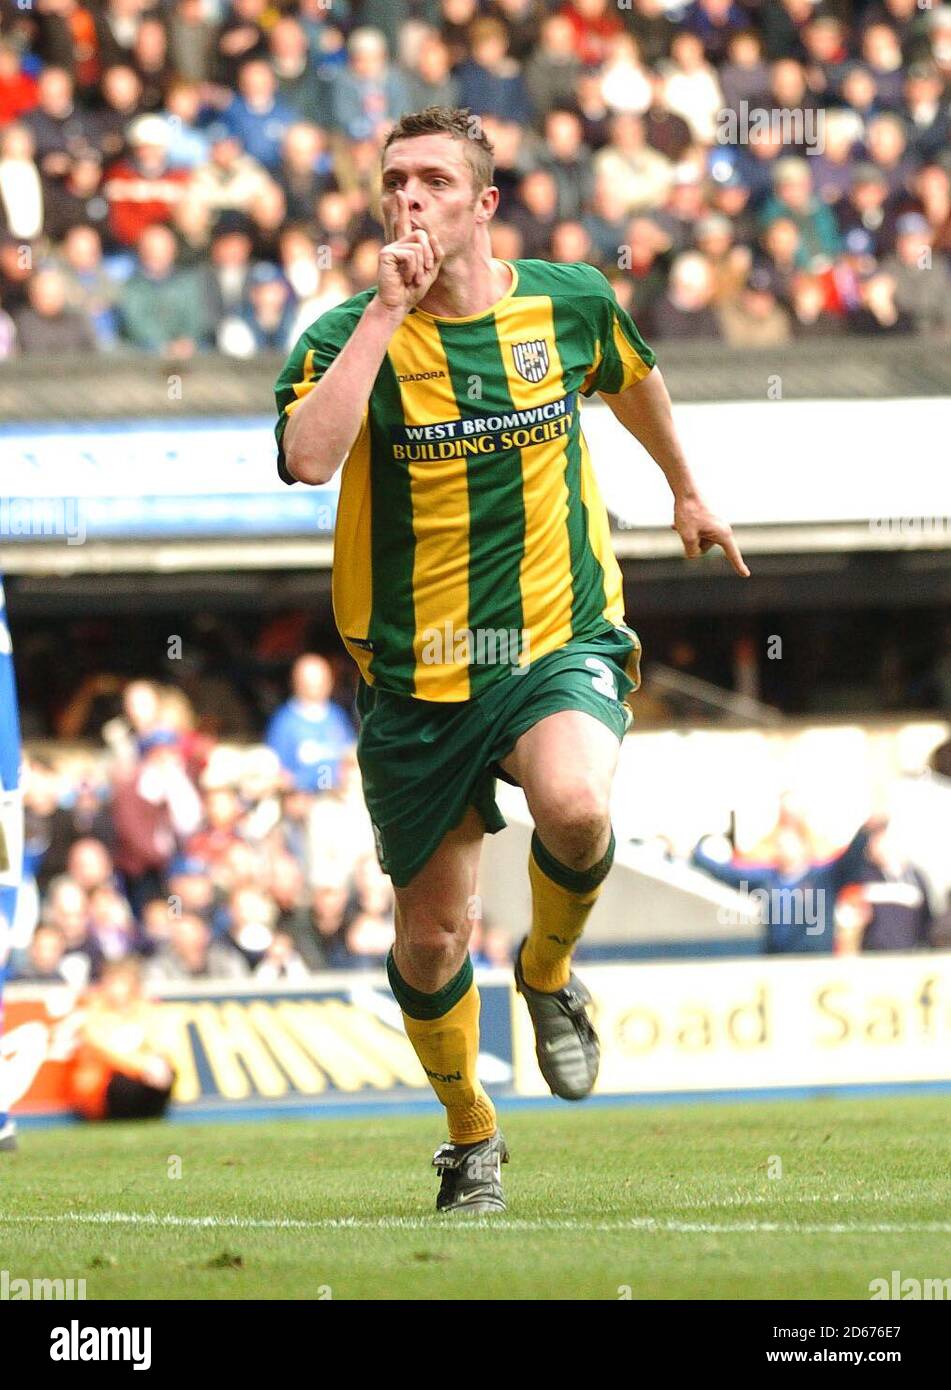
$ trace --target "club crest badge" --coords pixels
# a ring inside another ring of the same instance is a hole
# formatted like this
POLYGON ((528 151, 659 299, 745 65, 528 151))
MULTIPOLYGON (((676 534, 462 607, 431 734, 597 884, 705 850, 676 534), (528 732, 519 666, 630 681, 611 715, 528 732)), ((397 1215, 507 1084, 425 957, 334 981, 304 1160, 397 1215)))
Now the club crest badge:
POLYGON ((513 345, 513 356, 516 369, 525 380, 534 383, 540 382, 549 370, 550 362, 547 344, 544 340, 531 340, 513 345))

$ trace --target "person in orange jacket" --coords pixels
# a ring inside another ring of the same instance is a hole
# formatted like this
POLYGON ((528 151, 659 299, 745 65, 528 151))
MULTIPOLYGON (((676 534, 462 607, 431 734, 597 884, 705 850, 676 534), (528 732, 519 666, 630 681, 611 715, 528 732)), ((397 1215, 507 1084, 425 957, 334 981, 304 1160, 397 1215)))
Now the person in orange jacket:
POLYGON ((170 1062, 156 1045, 156 1007, 144 997, 139 964, 131 958, 107 965, 99 985, 86 996, 86 1011, 72 1075, 72 1101, 78 1112, 87 1120, 157 1118, 166 1112, 174 1082, 174 1072, 170 1062))

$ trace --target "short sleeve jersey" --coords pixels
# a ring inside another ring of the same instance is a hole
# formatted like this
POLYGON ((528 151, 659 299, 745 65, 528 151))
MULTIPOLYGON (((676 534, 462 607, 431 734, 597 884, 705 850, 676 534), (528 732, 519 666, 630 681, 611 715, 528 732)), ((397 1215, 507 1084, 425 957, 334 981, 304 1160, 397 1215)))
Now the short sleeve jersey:
MULTIPOLYGON (((333 604, 340 635, 368 684, 428 701, 462 701, 574 638, 586 639, 624 622, 621 574, 611 547, 608 519, 581 427, 580 400, 595 391, 617 394, 650 373, 656 359, 601 273, 588 265, 521 260, 507 263, 513 275, 508 292, 491 309, 467 318, 441 318, 416 308, 394 334, 370 395, 360 430, 343 466, 335 534, 333 604)), ((375 292, 365 291, 323 315, 302 334, 276 384, 278 470, 289 483, 280 442, 287 419, 344 348, 375 292)))

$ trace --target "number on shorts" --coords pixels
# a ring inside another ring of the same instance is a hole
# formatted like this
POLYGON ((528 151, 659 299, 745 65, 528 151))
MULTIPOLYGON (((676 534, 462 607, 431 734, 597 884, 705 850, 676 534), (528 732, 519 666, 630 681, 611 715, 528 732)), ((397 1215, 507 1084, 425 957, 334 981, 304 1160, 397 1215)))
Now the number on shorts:
POLYGON ((602 659, 595 657, 588 657, 585 662, 586 666, 597 673, 592 679, 593 688, 609 698, 617 700, 617 687, 615 675, 609 667, 602 659))

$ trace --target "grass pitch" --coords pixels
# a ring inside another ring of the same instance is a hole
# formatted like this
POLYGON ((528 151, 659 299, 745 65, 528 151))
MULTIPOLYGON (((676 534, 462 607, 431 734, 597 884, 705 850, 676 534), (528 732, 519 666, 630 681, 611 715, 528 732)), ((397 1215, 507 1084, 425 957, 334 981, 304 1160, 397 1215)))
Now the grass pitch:
POLYGON ((438 1116, 185 1125, 147 1124, 25 1131, 18 1155, 0 1155, 0 1266, 14 1278, 85 1278, 89 1299, 436 1299, 869 1298, 869 1281, 893 1271, 921 1279, 951 1276, 951 1206, 946 1168, 950 1099, 940 1097, 676 1107, 572 1107, 502 1112, 513 1160, 504 1171, 509 1212, 501 1218, 451 1220, 433 1212, 437 1181, 427 1162, 443 1136, 438 1116))

